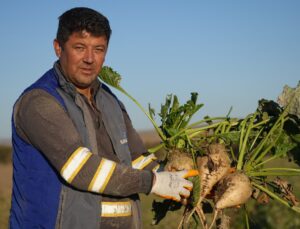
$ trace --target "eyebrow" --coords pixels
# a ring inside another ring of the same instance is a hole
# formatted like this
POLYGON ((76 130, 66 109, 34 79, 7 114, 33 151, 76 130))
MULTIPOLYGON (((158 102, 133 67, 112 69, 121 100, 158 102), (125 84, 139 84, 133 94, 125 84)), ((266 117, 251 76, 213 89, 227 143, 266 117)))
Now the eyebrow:
MULTIPOLYGON (((86 46, 86 44, 82 42, 79 41, 79 42, 74 43, 73 46, 80 45, 86 46)), ((94 45, 94 47, 101 47, 105 48, 108 46, 103 44, 97 44, 99 45, 94 45)))

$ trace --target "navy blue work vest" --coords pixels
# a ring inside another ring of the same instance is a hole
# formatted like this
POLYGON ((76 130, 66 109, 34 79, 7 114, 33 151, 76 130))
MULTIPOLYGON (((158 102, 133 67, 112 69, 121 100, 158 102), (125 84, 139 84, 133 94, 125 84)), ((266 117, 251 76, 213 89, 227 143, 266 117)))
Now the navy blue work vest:
MULTIPOLYGON (((42 153, 33 146, 29 144, 17 134, 13 118, 12 119, 12 132, 13 154, 13 187, 12 202, 10 220, 10 224, 11 228, 53 228, 58 227, 57 220, 59 214, 63 214, 60 204, 61 200, 61 194, 64 187, 64 182, 58 173, 54 169, 42 153)), ((108 127, 108 132, 112 140, 114 148, 121 162, 130 166, 131 160, 128 145, 119 143, 126 135, 124 120, 116 120, 112 122, 114 126, 108 127), (118 122, 122 128, 114 128, 118 122), (115 134, 117 137, 113 138, 115 134)), ((59 84, 59 77, 53 68, 47 72, 37 81, 24 91, 23 94, 33 89, 43 89, 51 95, 68 111, 65 101, 58 92, 59 84)), ((86 228, 98 228, 100 220, 99 212, 94 212, 93 207, 86 207, 93 214, 89 217, 98 216, 98 218, 90 227, 86 224, 86 228)), ((100 196, 89 193, 85 194, 81 192, 80 195, 94 195, 98 201, 94 204, 100 208, 100 196)), ((102 83, 102 89, 111 94, 108 88, 102 83)), ((106 114, 106 117, 113 116, 113 114, 106 114)), ((117 101, 116 97, 112 97, 117 101)), ((89 215, 88 211, 85 215, 89 215)), ((74 219, 78 216, 73 216, 74 219)), ((113 112, 111 110, 107 112, 113 112)), ((81 133, 80 135, 84 138, 81 133)))

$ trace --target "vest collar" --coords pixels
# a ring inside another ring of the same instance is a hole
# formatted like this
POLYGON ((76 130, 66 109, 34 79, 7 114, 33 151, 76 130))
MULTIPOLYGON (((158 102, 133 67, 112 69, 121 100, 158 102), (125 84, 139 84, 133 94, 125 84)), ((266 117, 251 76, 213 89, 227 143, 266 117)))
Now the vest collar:
MULTIPOLYGON (((57 77, 59 86, 68 94, 74 99, 78 93, 74 84, 67 80, 67 79, 63 73, 62 72, 61 67, 59 61, 56 61, 53 66, 56 77, 57 77)), ((91 91, 92 95, 93 99, 101 88, 101 83, 99 80, 95 80, 92 85, 91 91)))

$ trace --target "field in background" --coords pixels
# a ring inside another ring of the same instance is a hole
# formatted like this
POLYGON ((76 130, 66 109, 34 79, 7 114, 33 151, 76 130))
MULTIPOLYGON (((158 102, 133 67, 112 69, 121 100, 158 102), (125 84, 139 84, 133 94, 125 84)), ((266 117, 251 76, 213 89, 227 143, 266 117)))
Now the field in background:
POLYGON ((7 228, 7 223, 9 214, 10 204, 11 189, 12 177, 12 168, 11 164, 4 164, 0 163, 0 176, 1 174, 0 183, 0 229, 3 229, 7 228))
MULTIPOLYGON (((277 203, 276 204, 272 201, 267 205, 257 205, 253 200, 247 206, 251 216, 250 221, 251 225, 251 229, 275 229, 280 228, 289 229, 300 228, 300 218, 298 214, 277 203)), ((7 146, 0 146, 0 229, 4 229, 8 228, 8 220, 10 205, 10 200, 12 180, 12 168, 10 159, 11 157, 10 151, 12 150, 7 146)), ((177 227, 181 217, 182 211, 172 212, 168 213, 167 217, 164 219, 156 226, 151 225, 153 215, 151 211, 152 206, 153 196, 141 195, 143 214, 143 221, 144 229, 172 229, 177 227)), ((238 229, 244 229, 245 227, 242 223, 244 216, 241 209, 233 209, 234 217, 232 219, 233 224, 231 228, 238 229)), ((158 143, 159 139, 158 136, 153 134, 153 132, 141 132, 140 134, 146 146, 149 147, 153 146, 158 143)), ((300 197, 300 186, 299 177, 291 177, 289 179, 294 186, 294 189, 296 196, 300 197)), ((291 166, 287 161, 277 161, 276 163, 282 165, 291 166)), ((162 200, 158 198, 154 198, 157 200, 162 200)))

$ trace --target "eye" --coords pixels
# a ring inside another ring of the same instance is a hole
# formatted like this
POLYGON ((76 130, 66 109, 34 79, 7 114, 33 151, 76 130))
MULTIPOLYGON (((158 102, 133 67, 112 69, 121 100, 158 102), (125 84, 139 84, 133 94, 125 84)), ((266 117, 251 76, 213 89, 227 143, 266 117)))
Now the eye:
POLYGON ((82 46, 75 46, 75 48, 74 46, 75 50, 79 51, 83 51, 84 49, 84 47, 82 46))
POLYGON ((103 47, 96 47, 95 50, 96 53, 104 53, 105 52, 105 48, 103 47))

